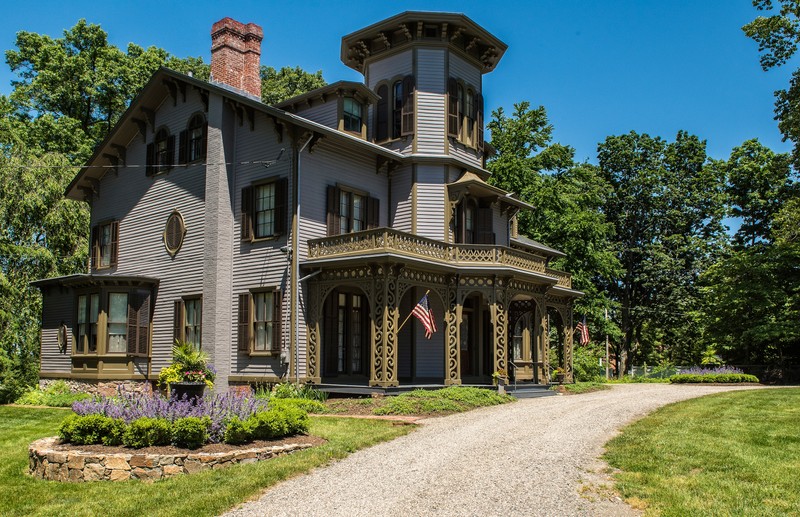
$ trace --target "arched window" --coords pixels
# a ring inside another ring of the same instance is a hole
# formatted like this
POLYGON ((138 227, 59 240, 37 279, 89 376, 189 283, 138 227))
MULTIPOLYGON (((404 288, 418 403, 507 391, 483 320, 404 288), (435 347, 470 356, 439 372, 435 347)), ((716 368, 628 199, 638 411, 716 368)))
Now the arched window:
POLYGON ((398 80, 393 85, 392 112, 392 138, 397 138, 401 137, 402 127, 403 89, 403 80, 398 80))

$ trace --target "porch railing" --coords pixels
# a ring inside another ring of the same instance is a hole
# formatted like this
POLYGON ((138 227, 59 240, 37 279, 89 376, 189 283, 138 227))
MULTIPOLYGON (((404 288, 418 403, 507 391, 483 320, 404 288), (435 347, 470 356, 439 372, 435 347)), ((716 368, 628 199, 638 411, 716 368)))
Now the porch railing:
POLYGON ((380 228, 372 230, 362 231, 315 239, 308 241, 308 260, 328 258, 341 258, 373 252, 383 252, 404 255, 425 260, 454 265, 487 265, 508 266, 544 274, 558 279, 556 286, 571 288, 571 276, 567 273, 546 267, 546 262, 544 258, 519 250, 496 245, 457 244, 447 243, 388 228, 380 228))

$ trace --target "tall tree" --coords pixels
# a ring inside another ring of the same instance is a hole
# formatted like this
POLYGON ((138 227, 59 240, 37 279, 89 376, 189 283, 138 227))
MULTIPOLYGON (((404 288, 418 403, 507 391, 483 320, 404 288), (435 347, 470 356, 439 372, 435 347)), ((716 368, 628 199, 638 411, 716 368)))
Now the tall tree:
MULTIPOLYGON (((742 28, 746 35, 758 43, 762 69, 766 71, 774 67, 784 65, 793 57, 797 50, 797 46, 800 41, 800 3, 796 0, 753 0, 753 4, 758 10, 771 13, 769 16, 760 16, 742 28), (776 11, 776 5, 780 6, 776 11)), ((779 128, 785 140, 790 140, 794 145, 792 157, 796 169, 800 169, 800 68, 793 72, 788 89, 776 91, 775 113, 779 128)))
POLYGON ((597 149, 601 172, 614 189, 604 208, 607 218, 615 227, 616 251, 624 272, 608 284, 609 295, 621 305, 617 318, 623 334, 621 347, 630 362, 669 358, 674 361, 697 361, 700 353, 694 345, 700 330, 688 324, 691 309, 697 304, 696 279, 707 268, 725 240, 721 221, 724 214, 722 183, 718 168, 706 166, 705 141, 681 131, 674 142, 668 143, 660 138, 634 132, 624 135, 608 137, 597 149))
POLYGON ((606 219, 602 209, 612 190, 595 165, 573 163, 574 152, 572 148, 552 142, 552 127, 543 106, 532 110, 528 101, 515 104, 511 117, 500 108, 493 112, 493 118, 487 125, 491 133, 491 144, 497 153, 486 166, 492 172, 491 183, 519 195, 521 199, 534 205, 535 211, 519 213, 519 229, 521 233, 565 252, 567 257, 554 262, 552 266, 571 271, 574 287, 587 294, 576 302, 576 312, 588 315, 590 327, 599 331, 596 335, 607 333, 613 336, 618 335, 618 328, 604 320, 604 310, 614 306, 604 288, 619 271, 619 262, 614 253, 613 242, 614 228, 606 219))
POLYGON ((262 88, 262 103, 273 105, 287 99, 327 85, 320 70, 314 73, 306 72, 298 66, 293 68, 288 66, 282 67, 279 71, 272 67, 261 66, 262 88))

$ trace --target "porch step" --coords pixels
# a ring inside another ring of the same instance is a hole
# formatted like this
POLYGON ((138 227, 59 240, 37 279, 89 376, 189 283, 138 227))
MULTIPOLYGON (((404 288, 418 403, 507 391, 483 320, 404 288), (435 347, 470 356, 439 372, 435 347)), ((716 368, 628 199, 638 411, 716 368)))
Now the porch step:
POLYGON ((548 385, 532 385, 518 384, 516 387, 512 384, 504 386, 506 393, 518 399, 529 398, 533 398, 553 396, 557 395, 557 392, 550 390, 548 385))

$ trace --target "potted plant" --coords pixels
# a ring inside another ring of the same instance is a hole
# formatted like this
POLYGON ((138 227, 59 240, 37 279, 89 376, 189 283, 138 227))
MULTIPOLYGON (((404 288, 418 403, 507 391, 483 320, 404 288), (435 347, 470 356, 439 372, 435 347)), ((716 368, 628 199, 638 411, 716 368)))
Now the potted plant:
POLYGON ((493 384, 497 386, 506 386, 508 377, 506 369, 499 369, 492 374, 493 384))
POLYGON ((161 370, 159 374, 159 386, 169 391, 171 396, 181 399, 185 397, 189 399, 201 398, 206 387, 213 388, 213 383, 216 373, 212 365, 208 364, 208 355, 189 342, 177 341, 173 348, 173 360, 171 365, 161 370))
POLYGON ((554 377, 557 383, 559 384, 563 384, 565 379, 565 373, 566 373, 564 369, 560 367, 559 367, 554 370, 554 377))

